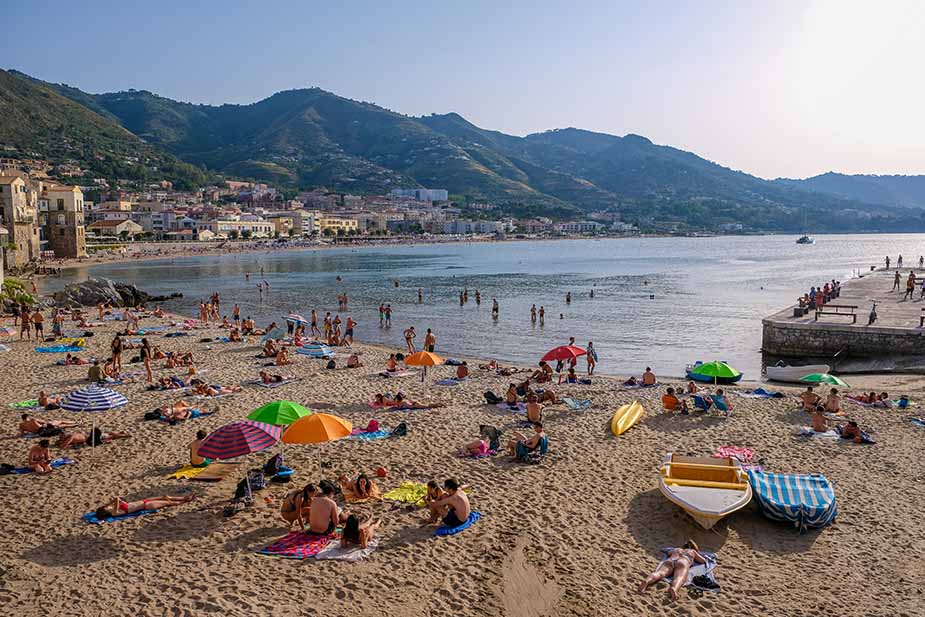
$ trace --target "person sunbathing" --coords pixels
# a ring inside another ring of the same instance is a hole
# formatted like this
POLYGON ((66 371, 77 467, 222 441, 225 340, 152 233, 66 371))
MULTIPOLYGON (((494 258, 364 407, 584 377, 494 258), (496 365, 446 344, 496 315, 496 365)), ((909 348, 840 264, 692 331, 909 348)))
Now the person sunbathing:
POLYGON ((638 380, 634 376, 630 376, 623 384, 625 386, 636 386, 640 385, 638 380))
POLYGON ((64 361, 64 366, 80 365, 84 365, 89 364, 89 361, 78 357, 77 355, 68 354, 67 355, 64 361))
POLYGON ((856 443, 863 443, 864 439, 862 432, 858 425, 855 421, 850 421, 845 425, 840 428, 840 434, 843 439, 851 439, 856 443))
POLYGON ((274 383, 279 383, 285 381, 285 379, 282 375, 276 374, 270 374, 264 370, 259 371, 259 377, 263 384, 268 385, 274 383))
POLYGON ((222 322, 219 327, 223 329, 229 329, 233 328, 233 326, 226 315, 222 317, 222 322))
POLYGON ((110 517, 118 517, 137 512, 178 506, 191 501, 197 497, 194 493, 186 496, 174 496, 166 495, 128 502, 119 497, 115 497, 112 501, 96 509, 94 513, 98 520, 104 520, 110 517))
POLYGON ((523 455, 528 454, 541 448, 544 440, 548 443, 548 439, 545 433, 541 422, 534 422, 533 427, 535 432, 533 436, 528 438, 523 433, 517 432, 514 433, 514 439, 510 440, 507 445, 509 454, 516 459, 522 458, 523 455))
POLYGON ((337 480, 344 495, 352 495, 353 498, 358 500, 371 499, 378 499, 381 495, 378 487, 366 474, 360 473, 354 482, 342 474, 337 480))
POLYGON ((163 318, 165 315, 164 311, 158 306, 156 306, 153 312, 154 317, 163 318))
POLYGON ((21 421, 19 425, 20 434, 37 434, 44 428, 55 428, 59 429, 76 427, 77 423, 65 420, 41 420, 34 417, 29 414, 25 413, 21 415, 21 421))
POLYGON ((362 362, 361 362, 359 357, 355 352, 348 357, 346 365, 347 368, 358 368, 363 366, 362 362))
POLYGON ((367 548, 370 541, 374 538, 376 530, 380 527, 381 523, 380 519, 373 520, 371 515, 364 515, 362 519, 354 514, 349 514, 345 522, 342 533, 341 542, 341 547, 345 549, 355 545, 363 549, 367 548))
POLYGON ((243 342, 243 338, 238 328, 237 327, 233 327, 230 332, 228 337, 230 342, 243 342))
POLYGON ((178 389, 184 389, 189 387, 189 383, 185 382, 182 378, 175 376, 165 376, 159 378, 155 387, 157 389, 165 390, 178 389))
POLYGON ((681 586, 686 583, 689 570, 693 565, 707 563, 694 541, 689 541, 680 548, 675 548, 668 552, 667 557, 659 564, 654 573, 647 578, 639 587, 639 593, 644 593, 652 585, 668 577, 672 577, 672 581, 669 587, 668 592, 672 599, 677 600, 681 586))
POLYGON ((290 365, 294 362, 289 358, 288 351, 286 347, 281 347, 278 352, 276 356, 276 365, 279 366, 290 365))
POLYGON ((875 401, 873 401, 873 405, 877 407, 886 408, 891 408, 893 405, 891 400, 887 392, 883 392, 878 396, 877 396, 875 401))
POLYGON ((168 358, 168 354, 165 354, 159 347, 155 345, 152 349, 152 360, 160 360, 168 358))
POLYGON ((485 456, 489 454, 490 449, 488 440, 480 439, 466 444, 458 451, 459 456, 485 456))
POLYGON ((168 357, 164 367, 170 369, 174 368, 193 365, 193 357, 191 352, 187 352, 183 354, 173 354, 168 357))
POLYGON ((47 410, 54 410, 59 409, 62 401, 60 397, 50 396, 43 391, 40 391, 37 399, 40 406, 47 410))
POLYGON ((390 355, 386 363, 386 372, 396 372, 398 369, 398 365, 396 359, 395 354, 390 354, 390 355))
POLYGON ((445 406, 443 403, 428 403, 418 400, 406 399, 403 394, 399 392, 395 397, 392 404, 386 404, 389 406, 399 409, 433 409, 445 406))
POLYGON ((271 358, 276 357, 279 352, 279 350, 274 340, 269 339, 265 342, 262 353, 264 357, 271 358))
MULTIPOLYGON (((555 391, 550 388, 546 388, 542 393, 536 394, 538 397, 540 403, 557 404, 560 402, 555 391)), ((531 395, 533 391, 529 391, 527 396, 531 395)))
POLYGON ((457 366, 456 373, 456 379, 459 381, 467 379, 469 377, 470 373, 467 363, 464 361, 459 365, 457 366))
MULTIPOLYGON (((62 433, 56 445, 60 449, 74 448, 90 444, 90 435, 83 432, 75 432, 71 433, 62 433)), ((110 443, 117 439, 129 438, 131 434, 123 432, 103 432, 96 428, 97 439, 96 440, 97 444, 110 443)))
POLYGON ((513 383, 510 383, 505 395, 505 403, 511 407, 516 407, 518 402, 518 398, 517 385, 513 383))
POLYGON ((40 474, 47 474, 52 472, 51 461, 52 461, 49 448, 50 443, 47 439, 43 439, 29 449, 27 460, 27 466, 34 472, 40 474))
POLYGON ((192 418, 192 407, 183 400, 179 400, 173 404, 158 408, 155 411, 159 412, 161 419, 170 423, 174 423, 192 418))
POLYGON ((302 531, 305 531, 305 523, 310 517, 311 504, 314 498, 319 492, 317 488, 312 484, 307 484, 303 489, 292 491, 286 494, 281 503, 280 510, 280 515, 282 519, 288 523, 289 529, 297 521, 302 531))
POLYGON ((804 411, 812 412, 821 400, 821 397, 814 393, 812 386, 808 386, 806 390, 799 397, 802 403, 804 411))
POLYGON ((210 385, 198 379, 195 379, 191 381, 195 394, 206 397, 213 397, 221 395, 237 393, 243 389, 239 386, 223 386, 219 384, 214 384, 210 385))

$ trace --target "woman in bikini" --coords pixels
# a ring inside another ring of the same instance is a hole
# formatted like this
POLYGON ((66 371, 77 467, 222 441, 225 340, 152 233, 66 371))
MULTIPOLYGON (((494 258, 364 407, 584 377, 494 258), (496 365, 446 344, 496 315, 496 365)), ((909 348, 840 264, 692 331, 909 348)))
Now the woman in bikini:
POLYGON ((111 517, 118 517, 136 512, 178 506, 193 500, 196 496, 194 493, 187 496, 173 496, 167 495, 129 502, 124 501, 120 497, 116 497, 109 503, 96 509, 95 512, 97 519, 102 520, 111 517))
POLYGON ((309 520, 309 516, 312 500, 319 492, 317 488, 312 484, 307 484, 303 489, 287 493, 281 504, 280 513, 281 518, 288 523, 290 529, 293 523, 298 522, 302 530, 305 531, 305 521, 309 520))
POLYGON ((679 596, 679 590, 686 582, 690 568, 695 564, 702 564, 706 562, 705 558, 701 555, 697 546, 693 541, 689 540, 682 548, 673 548, 659 565, 653 574, 648 577, 640 586, 639 592, 643 593, 652 585, 670 576, 673 578, 668 591, 673 600, 677 600, 679 596))
POLYGON ((347 518, 342 532, 341 543, 341 547, 345 549, 352 545, 362 548, 366 548, 375 535, 375 532, 381 524, 381 519, 375 519, 374 521, 370 515, 364 515, 362 519, 354 514, 350 514, 347 518))
POLYGON ((360 473, 354 482, 351 482, 346 476, 342 475, 337 479, 342 491, 345 495, 349 494, 359 500, 370 499, 370 498, 377 499, 381 494, 376 484, 371 481, 366 474, 360 473))

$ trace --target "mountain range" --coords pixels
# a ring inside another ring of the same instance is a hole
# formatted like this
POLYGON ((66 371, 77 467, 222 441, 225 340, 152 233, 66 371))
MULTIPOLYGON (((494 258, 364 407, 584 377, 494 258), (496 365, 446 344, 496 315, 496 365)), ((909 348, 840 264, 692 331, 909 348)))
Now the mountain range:
POLYGON ((608 209, 646 228, 668 223, 680 228, 711 229, 727 224, 769 231, 828 231, 925 229, 921 208, 925 207, 925 181, 921 177, 824 175, 809 179, 768 181, 721 166, 684 150, 653 144, 648 138, 631 134, 621 137, 570 127, 520 137, 480 128, 456 113, 411 117, 368 103, 344 98, 318 88, 283 91, 250 105, 201 105, 175 101, 144 90, 91 94, 64 84, 47 83, 16 71, 0 72, 0 146, 58 161, 74 160, 102 177, 140 179, 163 177, 188 187, 219 175, 264 181, 290 190, 323 186, 344 193, 381 193, 397 187, 445 188, 460 201, 490 201, 501 206, 505 214, 577 217, 586 212, 608 209))

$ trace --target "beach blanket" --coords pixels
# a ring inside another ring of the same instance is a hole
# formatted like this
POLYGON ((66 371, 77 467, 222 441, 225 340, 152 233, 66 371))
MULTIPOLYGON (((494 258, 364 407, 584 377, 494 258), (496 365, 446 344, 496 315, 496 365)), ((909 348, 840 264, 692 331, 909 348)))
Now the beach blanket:
POLYGON ((152 326, 146 327, 142 329, 138 332, 141 336, 148 333, 159 332, 167 330, 170 327, 166 325, 162 325, 158 326, 152 326))
POLYGON ((259 554, 290 559, 300 559, 313 558, 334 539, 336 539, 336 535, 328 535, 318 534, 308 531, 294 531, 261 550, 255 551, 259 554))
POLYGON ((72 353, 82 351, 82 347, 74 345, 54 345, 52 346, 38 347, 34 350, 39 353, 72 353))
MULTIPOLYGON (((714 573, 716 566, 716 556, 714 552, 700 550, 699 552, 704 558, 706 563, 702 564, 694 564, 688 571, 686 580, 682 586, 690 586, 703 591, 719 592, 720 588, 715 580, 714 573)), ((662 549, 663 556, 666 560, 670 552, 675 548, 667 547, 662 549)), ((673 581, 673 575, 662 580, 669 584, 673 581)))
POLYGON ((218 482, 223 480, 236 472, 239 467, 239 463, 213 463, 204 468, 204 471, 188 479, 195 481, 212 482, 218 482))
POLYGON ((341 560, 351 562, 360 561, 368 557, 378 548, 379 542, 379 537, 374 537, 368 544, 366 548, 362 548, 358 546, 352 546, 348 548, 342 548, 339 541, 328 542, 328 544, 316 554, 315 558, 321 560, 327 559, 334 560, 341 560))
POLYGON ((461 525, 454 527, 448 527, 444 525, 439 527, 434 531, 434 535, 440 537, 455 535, 467 529, 476 523, 481 517, 480 512, 472 511, 465 521, 461 525))
POLYGON ((10 403, 9 402, 8 407, 15 409, 22 410, 30 410, 37 409, 40 407, 38 399, 30 399, 22 401, 18 402, 10 403))
POLYGON ((734 392, 739 396, 749 398, 758 398, 762 399, 773 398, 781 398, 784 396, 782 393, 774 391, 767 391, 760 387, 755 389, 742 392, 734 392))
POLYGON ((0 344, 0 352, 6 352, 11 351, 11 349, 8 345, 2 344, 0 344))
MULTIPOLYGON (((78 461, 65 457, 61 457, 51 461, 50 466, 55 469, 65 465, 76 464, 78 461)), ((33 473, 32 469, 28 467, 20 467, 14 469, 12 473, 20 475, 29 474, 33 473)))
POLYGON ((384 371, 378 373, 378 375, 387 378, 398 378, 412 376, 419 374, 414 371, 408 370, 403 370, 401 371, 392 372, 384 371))
POLYGON ((456 386, 460 384, 460 380, 453 378, 447 378, 434 382, 435 385, 444 386, 456 386))
POLYGON ((838 433, 833 429, 821 433, 814 431, 812 427, 804 427, 799 428, 798 436, 802 437, 813 438, 838 439, 839 437, 838 433))
POLYGON ((111 313, 104 315, 104 321, 119 321, 123 320, 123 313, 111 313))
POLYGON ((60 345, 83 347, 86 345, 86 339, 82 337, 58 337, 54 342, 60 345))
POLYGON ((83 520, 91 524, 99 524, 116 522, 158 512, 157 508, 150 510, 143 510, 121 515, 115 517, 109 516, 102 520, 98 519, 95 512, 90 512, 83 515, 83 520))
POLYGON ((356 439, 364 440, 368 441, 387 438, 391 435, 390 431, 382 429, 369 432, 355 429, 350 437, 356 439))
POLYGON ((910 418, 910 420, 913 424, 922 428, 925 428, 925 418, 910 418))
POLYGON ((724 458, 728 457, 737 460, 742 463, 749 463, 752 459, 754 455, 754 451, 749 448, 733 446, 721 446, 717 448, 712 456, 715 458, 724 458))
POLYGON ((427 493, 427 488, 425 484, 415 482, 407 481, 402 483, 399 487, 391 490, 383 494, 383 498, 390 500, 422 506, 424 505, 424 498, 427 493))
POLYGON ((570 397, 563 397, 562 400, 567 407, 572 410, 580 410, 589 409, 592 403, 591 399, 585 399, 581 400, 570 397))
POLYGON ((497 408, 515 413, 523 414, 527 414, 527 405, 521 402, 517 402, 516 406, 512 406, 507 403, 500 403, 496 405, 497 408))
POLYGON ((198 467, 190 465, 185 465, 176 471, 167 475, 168 478, 177 479, 192 479, 207 469, 207 467, 198 467))

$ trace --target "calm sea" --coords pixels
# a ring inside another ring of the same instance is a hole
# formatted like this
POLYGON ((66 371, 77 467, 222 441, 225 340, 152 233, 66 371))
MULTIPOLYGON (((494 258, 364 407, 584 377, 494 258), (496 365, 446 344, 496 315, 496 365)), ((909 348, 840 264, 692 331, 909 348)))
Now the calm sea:
POLYGON ((228 316, 235 301, 262 326, 292 311, 308 316, 310 310, 338 312, 337 294, 349 294, 349 313, 358 321, 357 340, 403 346, 402 329, 414 324, 421 344, 425 328, 433 328, 438 337, 438 352, 450 357, 457 355, 534 364, 545 351, 574 337, 582 347, 592 340, 599 355, 598 371, 613 374, 639 374, 648 364, 659 374, 682 375, 686 364, 698 359, 723 359, 756 380, 761 368, 761 318, 790 304, 803 290, 831 279, 848 280, 855 271, 881 265, 885 255, 903 254, 906 266, 917 265, 919 255, 925 252, 925 234, 818 236, 816 245, 797 245, 793 236, 579 240, 403 246, 197 257, 135 263, 127 262, 76 269, 50 284, 56 286, 93 275, 133 283, 153 294, 183 293, 185 298, 167 303, 164 308, 195 316, 199 300, 219 291, 228 316), (393 327, 380 327, 377 309, 380 302, 392 303, 393 327), (530 305, 546 307, 546 325, 530 323, 530 305), (261 301, 257 289, 261 267, 271 288, 261 301), (491 319, 492 297, 500 301, 499 319, 491 319), (469 302, 460 307, 459 291, 469 289, 469 302), (417 288, 423 288, 424 303, 418 303, 417 288), (481 291, 481 307, 474 300, 475 290, 481 291))

